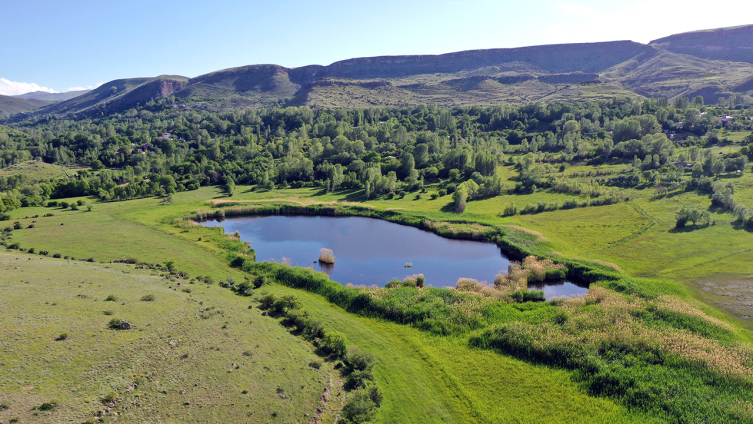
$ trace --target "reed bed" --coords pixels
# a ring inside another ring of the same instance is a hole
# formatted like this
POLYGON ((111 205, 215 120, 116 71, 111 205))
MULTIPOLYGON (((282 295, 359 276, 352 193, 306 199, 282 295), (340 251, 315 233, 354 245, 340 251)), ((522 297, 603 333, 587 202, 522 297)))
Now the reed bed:
POLYGON ((320 251, 319 255, 319 259, 318 259, 320 263, 329 264, 334 264, 335 262, 335 257, 332 250, 327 248, 322 248, 320 251))

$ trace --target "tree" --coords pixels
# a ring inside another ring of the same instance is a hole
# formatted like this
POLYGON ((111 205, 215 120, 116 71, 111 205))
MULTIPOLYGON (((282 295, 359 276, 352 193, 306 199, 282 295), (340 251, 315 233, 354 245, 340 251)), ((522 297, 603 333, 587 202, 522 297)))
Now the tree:
POLYGON ((235 189, 235 184, 234 180, 230 177, 227 177, 226 180, 225 186, 225 190, 227 194, 229 197, 233 196, 235 189))
POLYGON ((401 160, 400 179, 404 180, 409 177, 415 168, 415 161, 413 156, 410 152, 403 155, 401 160))
POLYGON ((465 185, 461 184, 457 188, 453 194, 453 198, 455 207, 455 211, 458 213, 463 213, 465 209, 466 205, 466 201, 468 197, 467 189, 465 185))

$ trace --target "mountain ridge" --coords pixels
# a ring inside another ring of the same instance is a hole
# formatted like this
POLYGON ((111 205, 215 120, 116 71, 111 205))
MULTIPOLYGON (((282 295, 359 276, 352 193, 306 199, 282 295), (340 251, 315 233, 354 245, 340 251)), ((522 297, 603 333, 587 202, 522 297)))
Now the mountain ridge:
POLYGON ((517 104, 534 101, 588 101, 613 96, 652 97, 676 97, 702 95, 712 104, 722 98, 753 94, 753 25, 699 31, 668 36, 645 44, 625 40, 593 43, 558 44, 498 49, 471 50, 434 55, 401 55, 353 58, 334 62, 329 65, 310 65, 293 68, 272 64, 247 65, 215 71, 194 77, 166 76, 114 80, 72 99, 38 107, 32 114, 92 115, 114 113, 156 99, 172 96, 182 101, 195 102, 211 110, 230 110, 242 108, 305 105, 316 107, 345 107, 407 106, 426 103, 449 107, 472 105, 517 104), (729 56, 740 60, 730 61, 729 56))

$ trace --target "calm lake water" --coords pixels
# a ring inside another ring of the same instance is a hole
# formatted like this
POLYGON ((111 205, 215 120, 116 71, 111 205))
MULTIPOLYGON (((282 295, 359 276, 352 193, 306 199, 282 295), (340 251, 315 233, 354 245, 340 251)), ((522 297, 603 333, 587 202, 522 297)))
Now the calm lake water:
MULTIPOLYGON (((492 283, 498 273, 507 273, 508 259, 495 244, 464 240, 447 239, 426 231, 377 219, 358 217, 283 216, 237 217, 220 221, 215 220, 203 222, 204 226, 222 226, 226 233, 239 232, 242 240, 252 242, 251 247, 255 249, 257 261, 286 262, 293 266, 312 267, 329 275, 332 280, 344 284, 384 286, 387 282, 414 274, 425 274, 426 286, 441 287, 454 287, 460 277, 471 278, 492 283), (320 265, 317 260, 321 248, 332 249, 337 261, 334 265, 320 265), (411 268, 405 267, 406 263, 413 263, 411 268)), ((531 284, 529 289, 544 290, 546 298, 584 294, 587 290, 587 285, 581 286, 565 281, 531 284)))

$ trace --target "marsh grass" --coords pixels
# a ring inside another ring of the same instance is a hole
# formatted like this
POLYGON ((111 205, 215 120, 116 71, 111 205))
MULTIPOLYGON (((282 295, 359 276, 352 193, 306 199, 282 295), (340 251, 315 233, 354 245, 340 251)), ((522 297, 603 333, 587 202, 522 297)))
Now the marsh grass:
POLYGON ((320 251, 318 259, 320 263, 329 264, 334 264, 335 262, 335 257, 332 250, 327 248, 322 248, 320 251))

